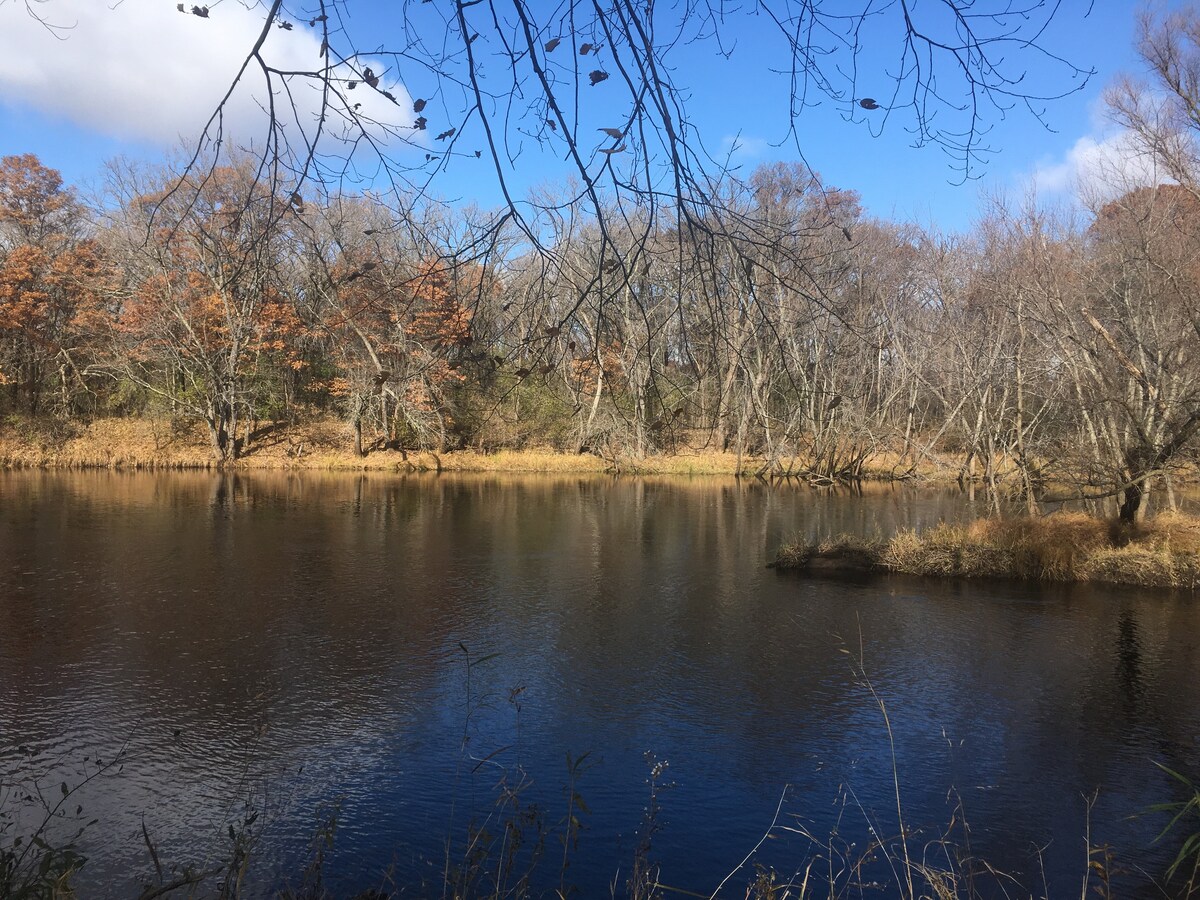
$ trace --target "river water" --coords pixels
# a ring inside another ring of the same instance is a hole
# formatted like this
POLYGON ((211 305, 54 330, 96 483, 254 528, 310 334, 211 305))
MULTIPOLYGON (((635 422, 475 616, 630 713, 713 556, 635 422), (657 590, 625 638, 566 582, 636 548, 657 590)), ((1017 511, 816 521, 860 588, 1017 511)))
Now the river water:
MULTIPOLYGON (((1109 847, 1123 896, 1151 896, 1175 846, 1153 841, 1166 819, 1142 812, 1181 794, 1157 764, 1200 775, 1200 604, 1193 596, 1119 589, 877 578, 855 583, 766 569, 781 539, 843 530, 879 533, 987 512, 955 494, 883 488, 856 495, 724 480, 265 474, 0 473, 0 830, 0 845, 37 825, 36 787, 88 824, 77 844, 89 861, 75 880, 86 897, 127 897, 156 880, 148 838, 165 874, 229 859, 232 833, 249 848, 248 895, 299 883, 318 838, 333 837, 323 861, 324 884, 338 896, 384 884, 440 896, 447 872, 503 875, 505 820, 523 835, 508 882, 530 869, 538 891, 574 886, 582 896, 621 894, 642 843, 668 886, 709 896, 765 836, 755 858, 726 882, 724 896, 741 897, 758 863, 786 877, 809 870, 839 879, 877 835, 886 846, 860 873, 895 894, 888 861, 902 858, 898 818, 904 817, 910 856, 945 866, 947 855, 971 855, 1025 885, 1018 895, 1079 896, 1088 847, 1109 847), (564 871, 563 821, 575 815, 564 871), (651 766, 664 762, 652 800, 651 766)), ((48 830, 51 844, 69 839, 70 821, 48 830)))

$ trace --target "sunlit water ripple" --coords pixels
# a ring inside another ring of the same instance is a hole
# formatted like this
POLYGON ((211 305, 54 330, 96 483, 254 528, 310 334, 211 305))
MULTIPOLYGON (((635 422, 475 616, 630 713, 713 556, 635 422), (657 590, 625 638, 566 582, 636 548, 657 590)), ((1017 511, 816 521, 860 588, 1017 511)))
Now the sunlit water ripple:
MULTIPOLYGON (((858 583, 781 575, 764 567, 780 540, 797 533, 888 531, 977 513, 956 494, 880 489, 859 496, 718 480, 0 472, 0 802, 29 825, 14 785, 75 786, 100 762, 121 762, 71 795, 85 810, 83 896, 129 897, 153 874, 142 823, 165 864, 201 866, 228 858, 229 828, 255 813, 254 891, 297 879, 322 820, 339 810, 326 877, 338 893, 379 884, 386 869, 399 885, 440 885, 446 837, 463 838, 470 818, 493 808, 501 777, 529 779, 522 796, 551 828, 566 814, 567 758, 586 755, 576 787, 588 810, 564 880, 592 897, 627 878, 648 798, 649 758, 669 761, 652 855, 670 886, 709 893, 764 834, 786 789, 781 822, 865 846, 871 826, 896 831, 893 758, 880 700, 892 725, 904 816, 929 841, 957 815, 971 823, 971 852, 1035 888, 1045 879, 1053 896, 1078 895, 1089 800, 1093 843, 1109 843, 1131 871, 1122 876, 1126 895, 1149 895, 1173 848, 1152 842, 1163 820, 1135 814, 1175 793, 1155 762, 1200 773, 1200 607, 1192 597, 1127 590, 883 579, 858 583)), ((796 835, 767 843, 761 861, 787 874, 805 867, 815 851, 796 835)), ((558 887, 562 846, 551 842, 534 883, 558 887)), ((741 897, 750 871, 730 880, 741 897)))

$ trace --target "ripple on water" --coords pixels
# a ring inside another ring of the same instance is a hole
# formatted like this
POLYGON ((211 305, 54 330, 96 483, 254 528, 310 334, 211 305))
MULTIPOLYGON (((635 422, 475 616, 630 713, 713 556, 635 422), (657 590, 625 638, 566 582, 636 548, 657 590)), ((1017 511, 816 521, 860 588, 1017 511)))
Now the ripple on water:
MULTIPOLYGON (((99 824, 84 835, 86 896, 126 896, 148 872, 142 820, 164 859, 194 865, 228 853, 228 830, 256 812, 260 886, 295 871, 332 807, 339 811, 329 873, 333 886, 365 885, 390 864, 408 882, 439 878, 448 836, 459 853, 471 820, 484 821, 508 787, 546 828, 564 818, 570 784, 588 805, 569 878, 594 895, 630 866, 649 799, 651 761, 666 760, 654 857, 673 886, 709 892, 761 836, 789 784, 783 817, 822 835, 837 826, 858 845, 894 822, 894 773, 900 777, 906 819, 937 832, 963 804, 977 854, 1006 870, 1032 874, 1040 846, 1049 883, 1077 890, 1086 798, 1098 790, 1092 832, 1153 869, 1170 851, 1149 844, 1160 823, 1129 817, 1170 793, 1170 782, 1149 760, 1200 772, 1200 686, 1194 676, 1199 607, 1176 597, 1095 590, 884 579, 855 583, 783 576, 762 567, 778 541, 793 534, 866 527, 888 530, 973 512, 955 495, 888 491, 854 498, 722 481, 340 477, 0 473, 0 779, 56 790, 122 754, 120 765, 73 794, 99 824), (567 760, 585 758, 573 782, 567 760)), ((812 849, 784 839, 770 843, 765 860, 790 872, 812 849)), ((544 862, 546 884, 557 886, 554 864, 544 862)), ((1149 888, 1134 873, 1128 894, 1149 888)))

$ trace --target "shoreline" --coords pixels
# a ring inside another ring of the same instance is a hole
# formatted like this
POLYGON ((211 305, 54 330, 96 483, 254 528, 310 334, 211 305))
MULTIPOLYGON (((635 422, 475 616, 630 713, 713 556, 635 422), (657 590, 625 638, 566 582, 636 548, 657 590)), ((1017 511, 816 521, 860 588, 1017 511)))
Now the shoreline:
MULTIPOLYGON (((753 477, 764 465, 762 458, 704 449, 685 449, 669 454, 606 458, 591 452, 575 453, 548 447, 497 450, 457 449, 444 451, 376 449, 361 457, 352 451, 352 434, 346 424, 332 419, 293 425, 269 425, 244 455, 233 461, 214 460, 201 427, 177 428, 164 419, 99 419, 68 430, 55 431, 53 425, 34 421, 0 422, 0 470, 263 471, 436 472, 753 477)), ((896 455, 881 452, 863 472, 863 481, 948 485, 956 483, 950 465, 923 464, 914 474, 899 473, 896 455)), ((782 477, 817 484, 838 484, 794 474, 782 477)))

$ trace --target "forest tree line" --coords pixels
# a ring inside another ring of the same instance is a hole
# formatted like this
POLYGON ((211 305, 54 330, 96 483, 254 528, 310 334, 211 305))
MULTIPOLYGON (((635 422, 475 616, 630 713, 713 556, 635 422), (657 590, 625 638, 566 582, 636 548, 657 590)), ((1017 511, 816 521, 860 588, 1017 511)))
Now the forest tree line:
POLYGON ((1143 511, 1146 491, 1193 461, 1200 414, 1200 7, 1142 16, 1136 47, 1151 83, 1122 78, 1105 97, 1139 177, 1082 187, 1096 199, 1084 215, 996 202, 967 234, 948 235, 867 216, 854 192, 828 185, 802 163, 778 163, 705 181, 676 178, 674 194, 613 183, 564 184, 490 211, 438 202, 420 189, 340 190, 309 165, 289 169, 283 156, 187 151, 184 165, 113 162, 88 202, 30 154, 0 159, 0 423, 25 416, 66 425, 101 416, 155 416, 203 426, 218 462, 252 452, 265 425, 334 415, 344 420, 353 450, 548 447, 616 459, 687 449, 735 452, 763 474, 798 474, 825 480, 860 477, 868 461, 887 459, 894 477, 911 476, 929 460, 1026 497, 1113 498, 1127 520, 1143 511))
POLYGON ((524 233, 484 225, 485 214, 428 203, 398 212, 365 195, 277 193, 257 178, 253 159, 184 176, 113 165, 104 202, 87 206, 36 158, 20 155, 0 161, 0 392, 4 412, 69 420, 100 416, 168 415, 205 424, 215 459, 230 460, 249 450, 262 423, 334 414, 350 422, 354 449, 554 446, 558 449, 641 456, 685 448, 731 451, 761 460, 763 469, 835 479, 860 476, 865 461, 886 450, 900 478, 933 454, 957 458, 962 477, 995 484, 1001 467, 1027 498, 1066 483, 1083 496, 1120 495, 1123 516, 1137 515, 1148 480, 1186 462, 1200 427, 1200 200, 1186 184, 1128 190, 1081 223, 1035 209, 994 209, 969 234, 946 237, 865 216, 854 193, 828 187, 800 164, 771 164, 725 186, 722 227, 644 228, 633 218, 619 235, 548 200, 540 248, 524 233))

